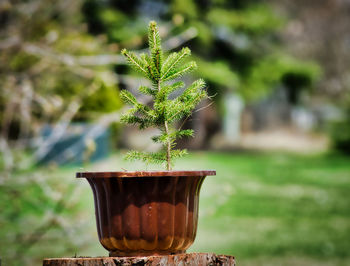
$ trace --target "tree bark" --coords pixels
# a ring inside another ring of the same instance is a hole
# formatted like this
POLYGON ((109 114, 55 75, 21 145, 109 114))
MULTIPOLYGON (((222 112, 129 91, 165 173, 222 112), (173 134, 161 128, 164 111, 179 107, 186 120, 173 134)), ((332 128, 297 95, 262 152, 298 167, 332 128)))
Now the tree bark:
POLYGON ((45 259, 43 262, 43 266, 111 266, 120 266, 124 265, 129 266, 135 265, 164 266, 189 265, 212 265, 235 266, 235 260, 233 256, 222 255, 218 255, 211 253, 190 253, 186 254, 171 255, 161 256, 133 257, 98 257, 92 258, 88 257, 72 258, 65 258, 45 259))

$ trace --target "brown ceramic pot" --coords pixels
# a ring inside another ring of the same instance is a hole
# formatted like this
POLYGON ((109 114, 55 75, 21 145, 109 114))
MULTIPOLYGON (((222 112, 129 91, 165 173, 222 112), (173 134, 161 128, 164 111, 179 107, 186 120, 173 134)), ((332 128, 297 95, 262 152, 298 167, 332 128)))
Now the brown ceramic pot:
POLYGON ((196 235, 198 216, 199 193, 201 185, 205 177, 209 175, 215 175, 216 171, 147 171, 143 172, 82 172, 75 174, 79 178, 83 177, 87 179, 93 191, 94 198, 97 229, 100 242, 109 252, 110 256, 142 256, 185 253, 187 248, 193 243, 196 235))

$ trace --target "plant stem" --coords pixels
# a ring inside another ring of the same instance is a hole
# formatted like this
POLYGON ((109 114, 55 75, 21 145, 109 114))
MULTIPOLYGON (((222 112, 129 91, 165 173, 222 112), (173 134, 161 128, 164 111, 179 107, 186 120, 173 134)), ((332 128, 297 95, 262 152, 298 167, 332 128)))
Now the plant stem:
MULTIPOLYGON (((167 149, 166 157, 167 161, 167 170, 170 171, 171 169, 171 144, 170 140, 168 140, 166 149, 167 149)), ((167 121, 164 121, 164 126, 166 135, 169 135, 169 130, 167 121)), ((160 91, 161 87, 161 79, 159 79, 158 82, 158 91, 160 91)))
MULTIPOLYGON (((171 145, 170 140, 168 140, 167 145, 167 170, 170 171, 171 169, 171 161, 170 163, 171 156, 170 158, 171 145)), ((165 128, 165 131, 168 136, 169 132, 167 121, 166 120, 164 124, 165 128)))

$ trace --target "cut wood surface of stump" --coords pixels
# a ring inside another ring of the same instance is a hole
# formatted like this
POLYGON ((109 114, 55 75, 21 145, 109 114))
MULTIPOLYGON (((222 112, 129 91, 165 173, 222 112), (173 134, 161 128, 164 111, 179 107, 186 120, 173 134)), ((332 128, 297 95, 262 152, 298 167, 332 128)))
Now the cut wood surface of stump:
POLYGON ((45 259, 43 262, 43 266, 112 266, 120 266, 124 265, 137 266, 145 265, 149 266, 184 265, 212 265, 235 266, 235 260, 233 256, 222 255, 218 255, 211 253, 190 253, 186 254, 171 255, 161 256, 133 257, 93 257, 65 258, 61 258, 45 259))

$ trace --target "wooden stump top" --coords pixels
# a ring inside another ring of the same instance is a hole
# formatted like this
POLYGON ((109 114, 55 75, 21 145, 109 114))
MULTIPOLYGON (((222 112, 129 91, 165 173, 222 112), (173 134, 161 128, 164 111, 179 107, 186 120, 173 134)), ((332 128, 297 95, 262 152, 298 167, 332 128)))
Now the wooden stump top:
POLYGON ((170 255, 160 256, 134 257, 89 257, 67 258, 58 258, 44 259, 43 266, 112 266, 120 266, 124 265, 137 266, 145 265, 149 266, 186 265, 212 265, 235 266, 235 260, 233 256, 222 255, 218 255, 211 253, 189 253, 187 254, 170 255))

